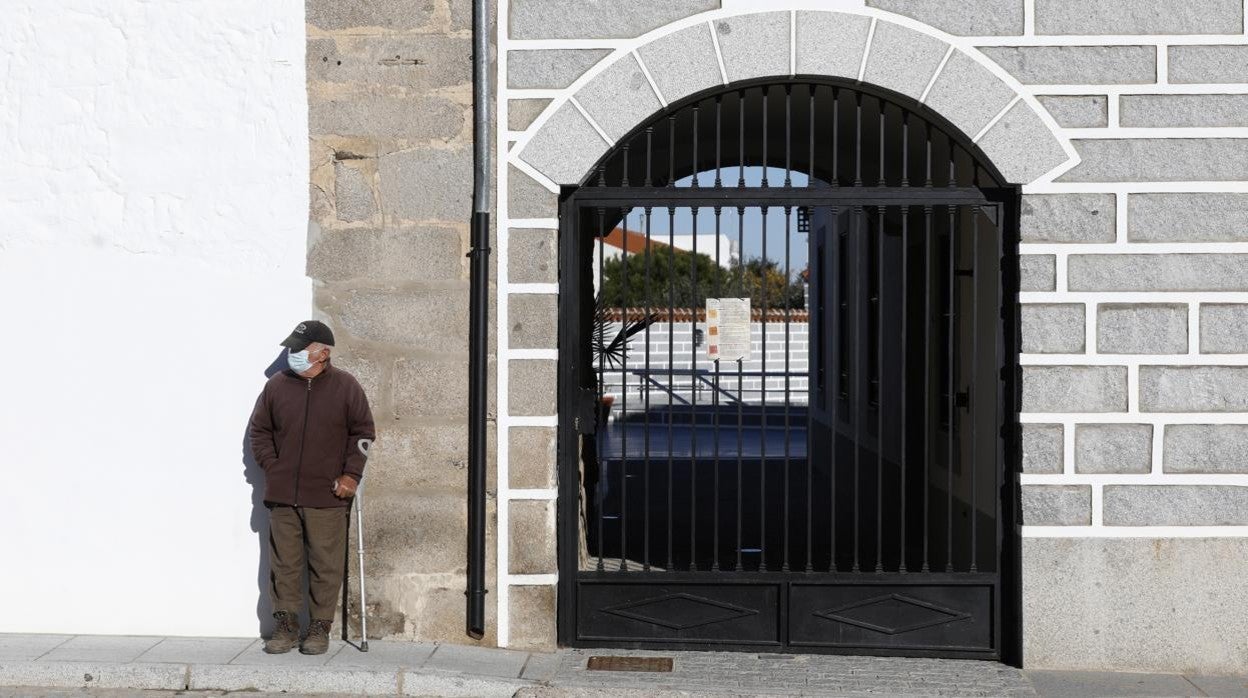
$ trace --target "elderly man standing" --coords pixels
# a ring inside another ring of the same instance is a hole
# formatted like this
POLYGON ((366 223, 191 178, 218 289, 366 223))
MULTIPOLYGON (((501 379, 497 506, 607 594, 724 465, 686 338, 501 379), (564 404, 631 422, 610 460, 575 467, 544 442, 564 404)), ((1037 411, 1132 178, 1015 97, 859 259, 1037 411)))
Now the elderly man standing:
POLYGON ((270 378, 258 399, 248 427, 251 448, 266 477, 264 502, 270 513, 270 589, 276 627, 263 649, 269 653, 285 653, 299 643, 298 613, 304 602, 301 583, 306 566, 309 578, 311 624, 299 650, 305 654, 325 653, 344 570, 351 499, 363 475, 365 460, 357 447, 358 439, 374 439, 374 423, 366 395, 354 376, 329 364, 334 335, 324 323, 312 320, 300 323, 281 344, 288 348, 288 368, 270 378))

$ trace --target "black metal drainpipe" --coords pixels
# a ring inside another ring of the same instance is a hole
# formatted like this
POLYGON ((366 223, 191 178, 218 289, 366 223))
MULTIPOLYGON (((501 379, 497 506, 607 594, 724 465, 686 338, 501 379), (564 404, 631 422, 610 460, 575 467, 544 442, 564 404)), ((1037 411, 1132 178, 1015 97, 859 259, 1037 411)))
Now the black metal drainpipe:
POLYGON ((473 35, 474 181, 470 260, 469 396, 467 582, 466 633, 477 640, 484 636, 486 500, 486 419, 487 393, 489 220, 490 198, 490 140, 489 77, 490 53, 487 0, 473 0, 473 35))

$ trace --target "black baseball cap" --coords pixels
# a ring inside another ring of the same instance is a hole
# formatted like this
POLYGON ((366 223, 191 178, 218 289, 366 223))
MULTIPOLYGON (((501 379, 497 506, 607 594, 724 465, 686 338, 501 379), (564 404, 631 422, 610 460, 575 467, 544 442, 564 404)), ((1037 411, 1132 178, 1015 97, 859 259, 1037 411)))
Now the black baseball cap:
POLYGON ((284 340, 280 344, 287 347, 293 352, 301 351, 313 342, 317 342, 330 346, 334 345, 334 336, 329 327, 320 321, 308 320, 298 324, 292 333, 284 340))

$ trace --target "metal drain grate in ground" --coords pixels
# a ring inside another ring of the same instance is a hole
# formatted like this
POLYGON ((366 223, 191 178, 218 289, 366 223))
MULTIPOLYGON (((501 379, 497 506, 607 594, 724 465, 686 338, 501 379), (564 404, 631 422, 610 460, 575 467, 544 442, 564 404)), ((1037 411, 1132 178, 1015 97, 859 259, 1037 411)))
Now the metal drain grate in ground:
POLYGON ((655 672, 673 672, 673 659, 669 657, 610 656, 592 656, 588 660, 587 669, 593 671, 655 672))

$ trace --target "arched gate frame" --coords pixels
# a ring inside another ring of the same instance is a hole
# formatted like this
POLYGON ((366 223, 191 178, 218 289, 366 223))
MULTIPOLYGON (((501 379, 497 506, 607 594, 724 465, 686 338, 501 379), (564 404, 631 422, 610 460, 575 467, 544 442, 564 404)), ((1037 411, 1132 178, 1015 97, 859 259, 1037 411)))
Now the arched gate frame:
POLYGON ((1016 381, 1015 292, 1018 193, 959 129, 904 95, 858 83, 797 78, 739 83, 676 103, 616 143, 578 188, 565 187, 561 199, 559 321, 560 642, 564 645, 863 653, 1017 659, 1016 381), (739 298, 750 298, 751 349, 746 357, 716 356, 733 324, 710 322, 739 298), (794 247, 805 248, 805 274, 793 269, 794 247))

